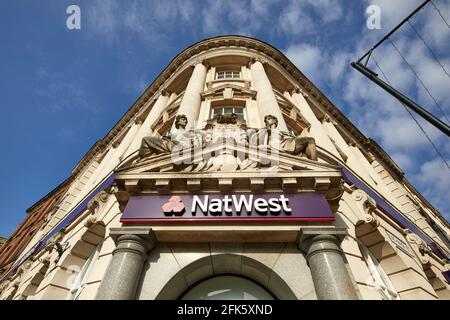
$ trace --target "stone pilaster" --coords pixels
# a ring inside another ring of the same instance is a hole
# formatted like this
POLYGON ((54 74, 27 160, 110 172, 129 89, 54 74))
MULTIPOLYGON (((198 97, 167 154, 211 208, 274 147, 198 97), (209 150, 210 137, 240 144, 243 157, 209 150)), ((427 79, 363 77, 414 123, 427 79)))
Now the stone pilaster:
POLYGON ((305 98, 306 94, 297 89, 293 91, 291 95, 294 105, 299 109, 301 113, 311 125, 310 131, 310 135, 315 139, 316 145, 326 150, 338 158, 342 158, 339 153, 333 144, 326 132, 320 121, 319 121, 311 108, 305 98))
POLYGON ((358 299, 354 286, 344 262, 343 252, 340 248, 340 244, 347 233, 344 228, 303 228, 300 232, 299 240, 298 244, 301 250, 305 252, 312 276, 317 296, 319 300, 354 300, 358 299))
POLYGON ((151 135, 152 131, 151 128, 152 124, 156 121, 168 104, 169 97, 169 93, 161 93, 156 100, 154 104, 149 113, 143 122, 139 130, 132 141, 130 145, 123 155, 123 159, 127 158, 131 154, 140 148, 142 138, 146 136, 151 135))
MULTIPOLYGON (((194 128, 199 116, 201 101, 201 94, 204 90, 205 82, 206 81, 207 67, 201 62, 196 62, 193 72, 190 78, 178 111, 178 115, 184 114, 187 118, 188 122, 186 128, 188 130, 194 128)), ((175 128, 174 125, 172 126, 172 130, 175 128)))
POLYGON ((278 129, 284 131, 288 131, 280 108, 278 104, 271 84, 268 78, 264 68, 263 64, 259 59, 255 59, 251 65, 250 68, 252 75, 253 85, 257 93, 256 98, 259 110, 259 114, 261 119, 261 122, 264 123, 263 119, 267 115, 272 115, 278 118, 278 129))
POLYGON ((110 234, 116 244, 116 248, 113 252, 113 256, 100 286, 96 299, 99 300, 130 300, 134 299, 144 265, 149 251, 153 249, 156 244, 156 240, 150 227, 125 227, 123 228, 112 228, 110 234))

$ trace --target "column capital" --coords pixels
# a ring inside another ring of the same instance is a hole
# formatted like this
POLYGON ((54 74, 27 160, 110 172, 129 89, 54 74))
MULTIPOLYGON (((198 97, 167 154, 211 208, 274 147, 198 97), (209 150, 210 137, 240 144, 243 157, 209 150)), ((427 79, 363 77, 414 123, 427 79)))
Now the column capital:
POLYGON ((268 60, 264 58, 255 56, 252 56, 250 59, 250 60, 247 65, 247 67, 249 67, 256 62, 260 62, 263 65, 268 63, 268 60))
POLYGON ((325 114, 322 120, 322 123, 326 122, 331 123, 334 125, 336 125, 336 122, 334 121, 333 120, 328 114, 325 114))
POLYGON ((308 95, 301 87, 296 85, 290 92, 291 95, 296 94, 294 93, 300 94, 305 98, 309 97, 308 96, 308 95))
POLYGON ((119 146, 121 141, 116 140, 116 141, 113 142, 112 147, 112 148, 117 149, 119 146))
POLYGON ((374 228, 379 228, 380 223, 376 215, 375 211, 377 207, 376 201, 371 197, 364 191, 352 185, 351 190, 352 197, 356 204, 358 208, 355 212, 359 219, 357 225, 364 223, 371 225, 374 228))
POLYGON ((101 283, 96 296, 96 300, 129 300, 135 298, 136 293, 148 252, 156 245, 156 239, 151 228, 147 227, 123 227, 119 228, 110 228, 110 235, 116 244, 116 247, 113 252, 111 261, 101 283))
POLYGON ((134 121, 134 124, 137 125, 142 125, 144 121, 143 120, 141 117, 137 117, 134 121))
POLYGON ((171 93, 172 92, 170 92, 165 89, 164 89, 161 91, 161 95, 164 96, 170 97, 171 93))
POLYGON ((190 66, 195 68, 198 64, 202 64, 204 66, 208 69, 212 66, 205 60, 203 59, 196 59, 198 60, 194 60, 191 64, 192 65, 190 66))
POLYGON ((132 248, 127 244, 128 242, 135 243, 143 247, 144 251, 143 250, 142 255, 151 250, 156 246, 157 242, 156 238, 153 231, 151 227, 123 227, 119 228, 110 228, 110 236, 114 241, 117 247, 115 250, 128 250, 128 249, 141 251, 134 246, 132 248))
POLYGON ((351 139, 348 143, 349 146, 352 147, 358 147, 358 146, 355 140, 353 139, 351 139))
POLYGON ((300 231, 299 236, 297 240, 297 245, 303 252, 308 253, 313 243, 323 241, 328 242, 332 242, 339 247, 340 244, 348 233, 345 228, 325 227, 321 228, 302 228, 300 231))

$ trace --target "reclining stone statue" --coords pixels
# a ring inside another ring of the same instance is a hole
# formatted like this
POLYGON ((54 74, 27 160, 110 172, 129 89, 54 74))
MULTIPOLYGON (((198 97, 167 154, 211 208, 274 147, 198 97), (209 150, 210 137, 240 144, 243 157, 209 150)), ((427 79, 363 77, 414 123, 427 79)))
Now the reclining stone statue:
POLYGON ((294 155, 298 155, 302 153, 309 159, 312 160, 317 161, 316 143, 313 137, 307 137, 295 136, 289 133, 277 129, 278 123, 278 119, 272 115, 266 115, 264 119, 265 124, 265 128, 259 129, 250 139, 250 143, 257 146, 259 148, 267 146, 274 150, 282 151, 294 155))
POLYGON ((171 132, 161 137, 151 136, 147 136, 142 139, 139 155, 141 159, 148 153, 168 153, 180 151, 201 144, 201 138, 192 130, 185 130, 189 119, 184 115, 178 115, 175 120, 175 129, 171 130, 171 132))

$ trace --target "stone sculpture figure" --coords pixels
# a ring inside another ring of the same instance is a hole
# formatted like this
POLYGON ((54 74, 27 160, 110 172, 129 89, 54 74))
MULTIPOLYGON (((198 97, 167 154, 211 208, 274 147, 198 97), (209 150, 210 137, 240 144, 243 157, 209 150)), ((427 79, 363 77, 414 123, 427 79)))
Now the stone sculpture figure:
POLYGON ((260 148, 267 146, 275 150, 283 151, 290 154, 295 155, 302 153, 309 159, 312 160, 317 161, 317 156, 315 140, 311 137, 307 137, 295 136, 289 133, 277 129, 278 123, 278 119, 272 115, 266 115, 264 119, 265 128, 260 129, 250 138, 251 144, 256 145, 260 148))
POLYGON ((141 143, 141 147, 139 151, 139 155, 141 158, 144 157, 147 152, 154 153, 170 153, 174 151, 190 148, 194 143, 194 137, 192 136, 192 132, 185 130, 188 122, 186 115, 178 115, 175 120, 175 129, 168 134, 161 137, 147 136, 143 138, 141 143))

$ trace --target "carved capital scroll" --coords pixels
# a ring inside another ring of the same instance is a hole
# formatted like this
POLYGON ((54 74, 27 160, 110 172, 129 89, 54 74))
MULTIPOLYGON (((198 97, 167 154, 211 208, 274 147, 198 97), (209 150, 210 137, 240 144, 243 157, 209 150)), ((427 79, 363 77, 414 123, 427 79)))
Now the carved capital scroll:
POLYGON ((426 265, 430 263, 430 258, 429 254, 431 253, 431 249, 428 246, 423 239, 422 239, 417 235, 407 230, 408 234, 406 236, 407 241, 408 241, 417 257, 422 264, 422 265, 426 265))
POLYGON ((379 227, 380 223, 375 213, 376 206, 376 202, 364 191, 359 189, 355 189, 352 193, 352 196, 356 203, 358 207, 357 213, 359 220, 357 224, 360 223, 370 224, 375 228, 379 227))
POLYGON ((99 216, 99 215, 102 210, 101 210, 106 203, 110 194, 109 192, 105 191, 100 191, 99 193, 95 195, 93 199, 90 200, 87 206, 87 209, 90 214, 89 218, 86 221, 84 226, 89 227, 98 222, 99 216))

